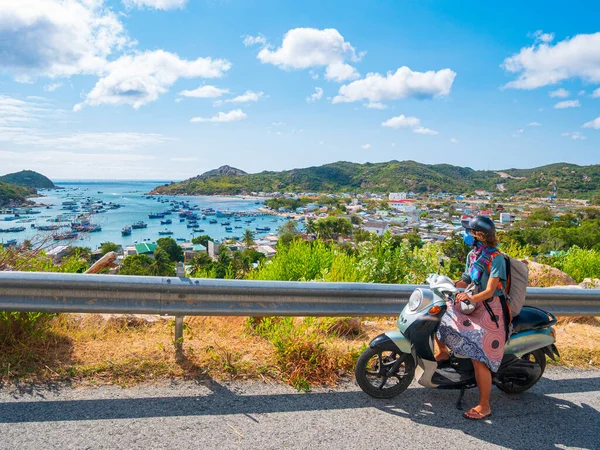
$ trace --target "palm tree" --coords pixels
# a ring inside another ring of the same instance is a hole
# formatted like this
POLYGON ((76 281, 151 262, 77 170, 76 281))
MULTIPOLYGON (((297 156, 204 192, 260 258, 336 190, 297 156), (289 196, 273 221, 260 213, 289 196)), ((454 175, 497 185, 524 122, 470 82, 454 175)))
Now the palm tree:
POLYGON ((254 238, 255 234, 248 227, 244 232, 242 239, 243 245, 247 248, 249 248, 254 245, 255 241, 254 238))

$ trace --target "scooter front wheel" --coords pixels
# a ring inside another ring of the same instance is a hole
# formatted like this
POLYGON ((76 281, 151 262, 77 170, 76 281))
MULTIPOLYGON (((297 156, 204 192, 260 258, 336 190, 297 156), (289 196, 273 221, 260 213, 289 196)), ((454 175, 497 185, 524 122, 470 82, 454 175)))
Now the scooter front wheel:
POLYGON ((408 387, 414 377, 415 369, 415 364, 412 355, 400 352, 395 346, 390 345, 389 347, 379 348, 368 348, 359 356, 355 369, 355 375, 358 384, 365 393, 375 398, 391 398, 400 394, 408 387))

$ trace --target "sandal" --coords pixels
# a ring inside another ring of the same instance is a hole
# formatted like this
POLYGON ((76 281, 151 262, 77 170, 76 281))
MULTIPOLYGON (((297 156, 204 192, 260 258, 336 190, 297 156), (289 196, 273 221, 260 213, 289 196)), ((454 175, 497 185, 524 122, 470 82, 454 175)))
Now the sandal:
POLYGON ((470 420, 477 420, 475 421, 483 420, 490 417, 491 415, 491 411, 489 414, 485 415, 482 414, 473 408, 463 414, 463 418, 464 417, 470 420))

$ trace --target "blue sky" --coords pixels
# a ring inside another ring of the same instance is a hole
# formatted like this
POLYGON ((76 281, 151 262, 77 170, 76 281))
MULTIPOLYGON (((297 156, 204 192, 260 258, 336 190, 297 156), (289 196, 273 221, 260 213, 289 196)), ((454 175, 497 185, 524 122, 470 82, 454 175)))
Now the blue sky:
POLYGON ((227 163, 249 172, 289 169, 337 161, 372 162, 410 159, 425 163, 447 163, 485 169, 535 166, 562 161, 585 165, 599 163, 600 125, 600 6, 595 2, 577 2, 566 7, 564 2, 503 2, 498 4, 476 1, 334 1, 98 0, 23 0, 0 3, 0 148, 0 173, 32 168, 54 178, 101 179, 184 179, 227 163))

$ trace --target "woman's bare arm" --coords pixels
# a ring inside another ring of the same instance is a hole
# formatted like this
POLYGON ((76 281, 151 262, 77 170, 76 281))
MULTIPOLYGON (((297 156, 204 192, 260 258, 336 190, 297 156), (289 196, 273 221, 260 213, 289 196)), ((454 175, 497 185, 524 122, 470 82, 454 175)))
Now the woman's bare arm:
POLYGON ((472 296, 465 293, 461 293, 457 294, 456 299, 459 301, 463 301, 467 300, 471 302, 477 303, 491 298, 494 294, 497 287, 500 282, 500 277, 489 277, 486 289, 472 296))

